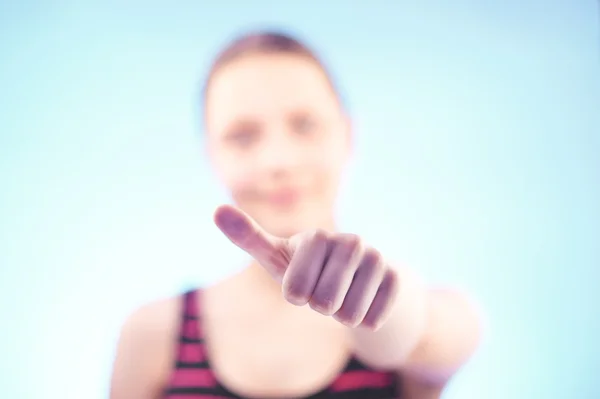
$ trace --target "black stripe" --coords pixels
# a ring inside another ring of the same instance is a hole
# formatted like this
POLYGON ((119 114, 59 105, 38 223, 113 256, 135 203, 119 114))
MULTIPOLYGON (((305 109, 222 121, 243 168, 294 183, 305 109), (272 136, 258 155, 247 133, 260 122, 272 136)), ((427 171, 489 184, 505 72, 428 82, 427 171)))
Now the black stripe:
POLYGON ((207 361, 197 362, 189 362, 177 361, 176 366, 176 368, 187 369, 195 368, 200 369, 209 369, 210 367, 207 361))
MULTIPOLYGON (((388 388, 376 389, 363 388, 365 389, 357 389, 352 391, 336 392, 323 391, 307 397, 306 399, 394 399, 399 395, 393 386, 388 388)), ((239 399, 239 396, 236 395, 221 387, 217 386, 215 387, 192 387, 170 388, 166 390, 166 395, 218 395, 226 398, 239 399)))
POLYGON ((201 344, 205 341, 201 338, 190 338, 185 336, 181 336, 179 337, 179 341, 180 343, 195 344, 201 344))
POLYGON ((344 369, 342 373, 344 372, 353 371, 372 371, 372 370, 357 359, 353 357, 352 357, 344 369))
POLYGON ((380 388, 376 389, 370 388, 363 388, 350 391, 336 392, 324 391, 308 397, 307 399, 394 399, 398 397, 398 391, 392 386, 387 388, 380 388))
MULTIPOLYGON (((361 388, 349 391, 333 392, 328 389, 326 389, 312 395, 303 397, 305 399, 398 399, 398 390, 394 385, 389 387, 381 388, 361 388)), ((234 397, 240 399, 242 399, 222 386, 221 386, 215 391, 219 394, 230 395, 226 397, 234 397)))
MULTIPOLYGON (((393 386, 388 388, 376 389, 371 389, 367 388, 341 392, 331 392, 327 390, 318 393, 308 397, 305 399, 393 399, 397 397, 397 392, 393 386)), ((208 395, 218 395, 227 398, 238 399, 240 397, 219 386, 214 387, 176 387, 166 389, 166 394, 190 395, 199 395, 203 394, 208 395)))
POLYGON ((179 395, 203 395, 201 394, 210 395, 218 395, 224 398, 231 398, 238 399, 238 397, 234 395, 233 396, 219 389, 218 385, 217 387, 175 387, 166 389, 166 394, 179 395))
POLYGON ((184 320, 197 320, 200 318, 196 315, 194 315, 192 314, 193 315, 184 314, 184 320))

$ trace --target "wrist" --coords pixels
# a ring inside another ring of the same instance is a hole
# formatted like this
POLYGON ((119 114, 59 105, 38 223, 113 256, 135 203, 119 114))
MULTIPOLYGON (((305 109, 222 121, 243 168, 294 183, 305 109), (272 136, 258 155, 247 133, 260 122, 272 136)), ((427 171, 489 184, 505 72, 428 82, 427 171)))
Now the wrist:
POLYGON ((429 320, 429 313, 430 305, 428 288, 422 278, 412 270, 405 268, 397 269, 400 287, 388 319, 379 330, 373 331, 362 328, 356 328, 350 330, 356 355, 371 366, 384 369, 399 369, 404 367, 410 359, 411 355, 422 342, 426 333, 429 320))

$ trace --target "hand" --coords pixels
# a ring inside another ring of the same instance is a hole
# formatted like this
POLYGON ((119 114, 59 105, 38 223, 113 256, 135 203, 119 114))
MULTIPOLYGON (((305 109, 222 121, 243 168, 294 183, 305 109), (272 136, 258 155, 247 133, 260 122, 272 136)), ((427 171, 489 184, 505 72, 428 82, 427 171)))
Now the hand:
POLYGON ((398 290, 397 274, 387 266, 379 252, 372 248, 365 247, 358 236, 347 234, 332 234, 319 230, 296 235, 288 239, 276 237, 269 234, 240 209, 225 205, 218 208, 215 214, 215 223, 224 234, 235 244, 254 258, 278 281, 282 283, 283 295, 288 302, 298 306, 309 304, 312 309, 324 315, 332 316, 338 321, 350 327, 362 326, 375 330, 384 323, 391 309, 398 290))

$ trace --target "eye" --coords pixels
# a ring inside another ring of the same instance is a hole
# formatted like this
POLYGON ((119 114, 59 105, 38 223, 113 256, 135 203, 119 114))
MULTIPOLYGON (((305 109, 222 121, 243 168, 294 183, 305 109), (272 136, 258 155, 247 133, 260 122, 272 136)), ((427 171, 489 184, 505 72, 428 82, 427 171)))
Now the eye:
POLYGON ((228 135, 228 141, 233 144, 240 147, 248 147, 252 145, 257 139, 258 135, 256 132, 248 131, 237 131, 228 135))
POLYGON ((225 138, 228 143, 236 147, 242 148, 246 148, 251 146, 257 142, 260 137, 260 131, 259 126, 252 124, 243 124, 234 127, 229 131, 225 138))
POLYGON ((306 135, 314 133, 317 127, 316 119, 307 114, 299 114, 301 115, 296 115, 292 117, 290 122, 292 128, 295 133, 302 135, 306 135))

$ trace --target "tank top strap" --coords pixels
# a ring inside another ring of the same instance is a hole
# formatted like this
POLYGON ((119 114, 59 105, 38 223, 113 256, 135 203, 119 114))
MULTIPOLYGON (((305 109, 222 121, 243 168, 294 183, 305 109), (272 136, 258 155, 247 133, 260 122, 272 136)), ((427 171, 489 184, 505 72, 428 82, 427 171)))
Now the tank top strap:
POLYGON ((181 297, 182 303, 180 329, 177 345, 175 364, 171 376, 170 381, 165 391, 165 398, 172 399, 187 397, 200 398, 209 397, 214 398, 221 397, 226 398, 221 393, 217 380, 209 365, 205 348, 202 324, 202 290, 196 289, 185 292, 181 297))
POLYGON ((183 295, 183 301, 180 332, 180 338, 181 342, 196 343, 201 343, 203 336, 201 325, 201 311, 202 307, 200 303, 202 294, 200 289, 194 289, 185 292, 183 295))
POLYGON ((200 295, 200 289, 192 289, 184 292, 183 297, 183 312, 184 316, 189 317, 193 317, 198 318, 200 311, 199 313, 200 308, 198 302, 200 295))

